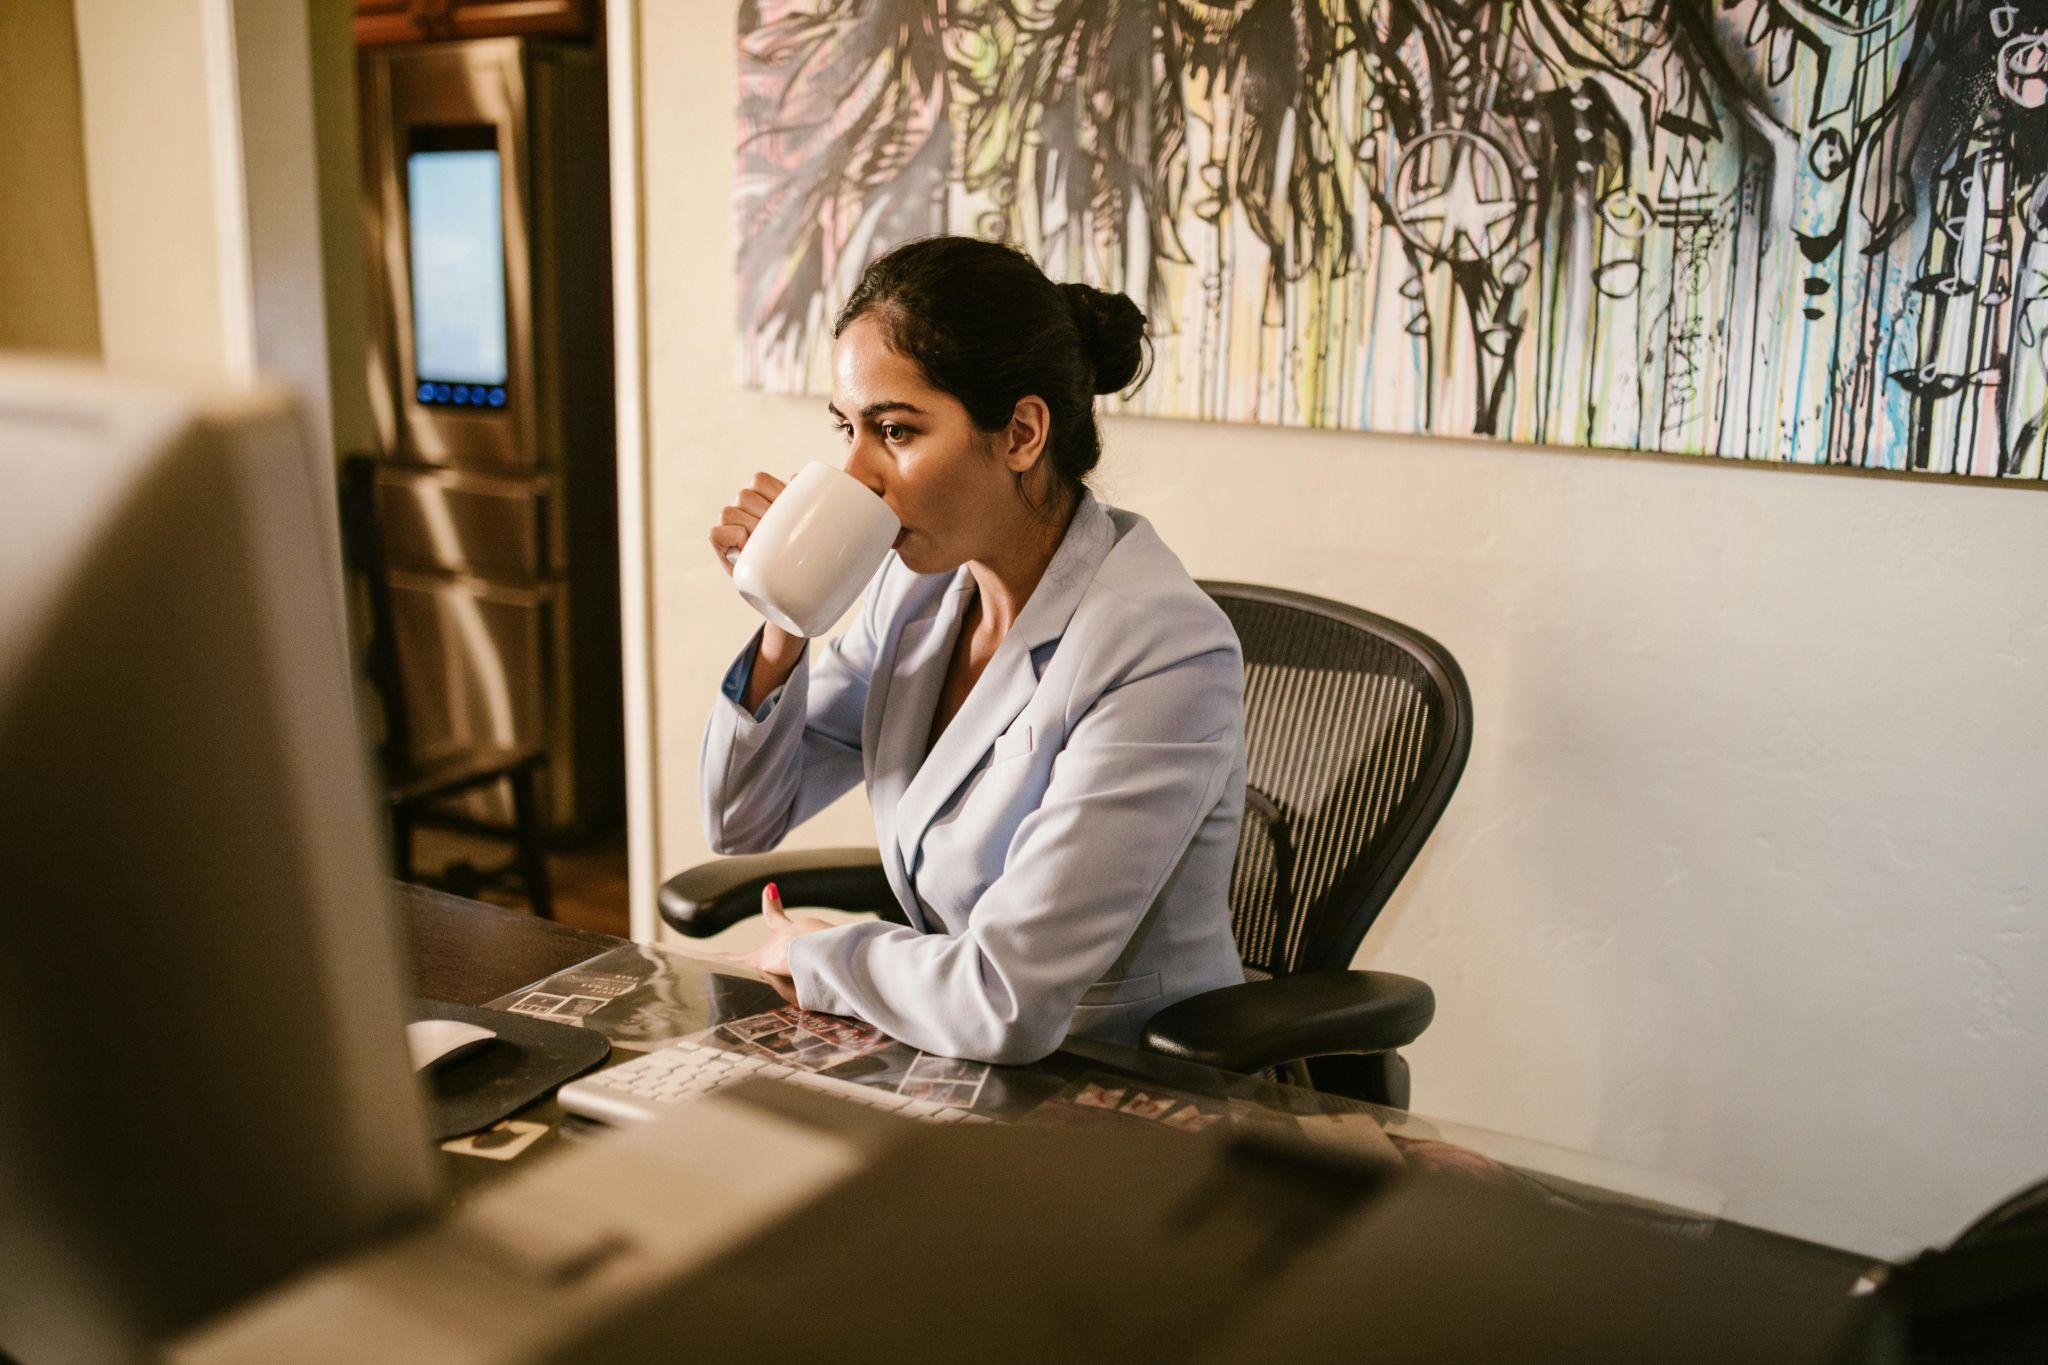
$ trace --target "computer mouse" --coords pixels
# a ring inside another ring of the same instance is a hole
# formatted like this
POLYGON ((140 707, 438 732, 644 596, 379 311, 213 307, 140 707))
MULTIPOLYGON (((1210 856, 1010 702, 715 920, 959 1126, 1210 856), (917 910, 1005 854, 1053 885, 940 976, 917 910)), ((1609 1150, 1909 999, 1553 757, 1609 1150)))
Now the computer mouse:
POLYGON ((493 1030, 475 1025, 447 1019, 424 1019, 409 1023, 405 1029, 414 1072, 450 1062, 474 1051, 498 1036, 493 1030))

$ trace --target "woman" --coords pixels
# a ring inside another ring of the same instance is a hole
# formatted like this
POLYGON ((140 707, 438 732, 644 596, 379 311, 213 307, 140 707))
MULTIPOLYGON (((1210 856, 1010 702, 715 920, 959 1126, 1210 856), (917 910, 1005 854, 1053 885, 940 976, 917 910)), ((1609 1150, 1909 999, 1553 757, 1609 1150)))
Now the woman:
MULTIPOLYGON (((730 669, 705 735, 701 783, 707 837, 719 853, 760 852, 864 778, 888 877, 912 927, 790 919, 767 894, 768 942, 745 958, 808 1009, 857 1016, 919 1049, 980 1060, 1025 1063, 1055 1050, 1069 1031, 1134 1044, 1151 1014, 1182 997, 1243 980, 1226 907, 1244 789, 1242 662, 1234 629, 1142 518, 1097 503, 1084 482, 1101 454, 1092 398, 1132 383, 1143 355, 1145 317, 1127 297, 1051 281, 1019 250, 951 236, 912 242, 873 262, 835 322, 833 419, 847 445, 844 468, 883 498, 905 527, 869 588, 858 622, 821 649, 766 625, 730 669)), ((783 487, 763 473, 724 510, 709 539, 724 565, 783 487)))

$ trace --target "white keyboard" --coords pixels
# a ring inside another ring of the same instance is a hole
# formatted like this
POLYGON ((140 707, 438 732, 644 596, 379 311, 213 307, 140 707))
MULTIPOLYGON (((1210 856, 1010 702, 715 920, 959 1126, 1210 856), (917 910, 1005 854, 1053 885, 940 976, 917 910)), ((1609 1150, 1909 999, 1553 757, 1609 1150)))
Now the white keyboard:
POLYGON ((770 1078, 832 1094, 849 1101, 915 1119, 937 1123, 984 1124, 994 1120, 965 1109, 913 1098, 782 1065, 760 1057, 734 1053, 688 1041, 679 1041, 563 1086, 557 1094, 561 1107, 573 1114, 611 1124, 629 1124, 663 1117, 677 1106, 749 1078, 770 1078))

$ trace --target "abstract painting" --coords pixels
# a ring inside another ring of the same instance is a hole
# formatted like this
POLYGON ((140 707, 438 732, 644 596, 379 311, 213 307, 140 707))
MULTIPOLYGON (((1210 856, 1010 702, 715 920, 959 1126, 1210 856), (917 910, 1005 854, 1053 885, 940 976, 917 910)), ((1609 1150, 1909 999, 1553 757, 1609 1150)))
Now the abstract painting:
POLYGON ((1446 435, 2024 480, 2042 479, 2048 431, 2048 0, 749 0, 740 8, 737 188, 742 380, 775 391, 820 391, 826 384, 829 319, 867 260, 898 241, 943 231, 1016 241, 1055 275, 1128 292, 1151 314, 1157 353, 1153 377, 1122 409, 1163 416, 1446 435))

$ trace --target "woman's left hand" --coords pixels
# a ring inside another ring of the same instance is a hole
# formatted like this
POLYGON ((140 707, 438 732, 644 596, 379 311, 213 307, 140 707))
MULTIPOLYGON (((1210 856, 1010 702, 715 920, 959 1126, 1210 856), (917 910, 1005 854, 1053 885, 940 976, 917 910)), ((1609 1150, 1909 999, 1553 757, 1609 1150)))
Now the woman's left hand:
POLYGON ((788 951, 790 942, 802 935, 835 927, 831 922, 811 917, 791 918, 785 913, 776 884, 770 883, 763 889, 761 914, 770 931, 767 940, 751 952, 734 956, 733 960, 763 974, 780 990, 785 982, 792 987, 783 993, 793 1000, 794 994, 788 951))

